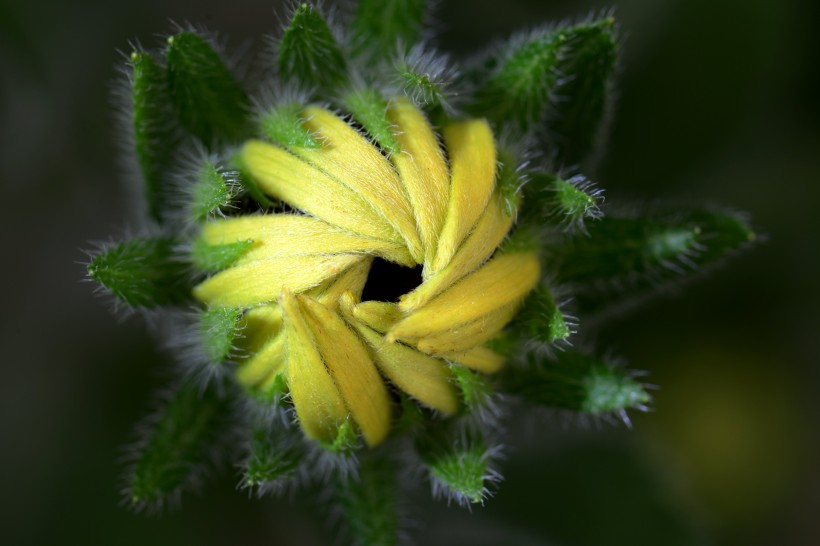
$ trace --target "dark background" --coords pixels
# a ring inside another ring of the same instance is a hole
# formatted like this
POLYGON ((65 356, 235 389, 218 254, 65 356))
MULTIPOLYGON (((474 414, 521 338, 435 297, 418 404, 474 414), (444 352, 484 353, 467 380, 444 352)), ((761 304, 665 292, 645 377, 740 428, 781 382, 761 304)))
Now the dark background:
MULTIPOLYGON (((619 92, 608 151, 595 178, 606 188, 608 203, 713 202, 749 211, 768 240, 685 290, 610 325, 599 336, 600 344, 628 357, 632 367, 649 370, 658 385, 654 414, 634 416, 634 431, 606 426, 581 428, 554 415, 513 422, 501 490, 484 508, 462 511, 419 494, 410 521, 420 544, 621 545, 809 545, 820 537, 820 476, 817 421, 820 248, 820 64, 819 4, 810 0, 623 0, 615 13, 626 35, 619 92)), ((257 501, 235 490, 237 475, 226 476, 183 500, 183 509, 158 517, 145 517, 118 506, 121 471, 118 463, 157 386, 167 377, 168 362, 155 348, 141 319, 119 320, 81 279, 87 242, 125 233, 132 197, 123 187, 110 89, 131 39, 156 47, 173 20, 201 23, 227 37, 232 46, 262 47, 261 36, 279 30, 281 9, 268 3, 179 0, 119 3, 99 0, 0 3, 0 174, 2 182, 2 380, 0 384, 0 541, 6 544, 328 544, 333 536, 311 499, 257 501)), ((437 14, 441 46, 461 56, 522 26, 586 14, 610 3, 444 0, 437 14)))

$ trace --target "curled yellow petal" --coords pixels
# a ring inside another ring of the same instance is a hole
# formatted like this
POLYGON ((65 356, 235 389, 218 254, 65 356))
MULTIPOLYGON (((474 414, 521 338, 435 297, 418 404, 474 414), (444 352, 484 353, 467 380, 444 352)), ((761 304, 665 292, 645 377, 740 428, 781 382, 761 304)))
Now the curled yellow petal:
POLYGON ((394 153, 390 158, 397 170, 407 192, 415 217, 419 233, 425 252, 425 263, 431 262, 435 256, 438 240, 445 218, 449 196, 450 175, 440 144, 423 113, 406 98, 402 97, 394 100, 389 107, 388 116, 395 127, 393 133, 401 149, 401 153, 394 153))
POLYGON ((474 229, 459 248, 449 263, 443 268, 433 273, 416 289, 400 298, 399 307, 403 312, 411 311, 424 305, 447 288, 474 270, 491 256, 512 226, 514 219, 511 215, 507 213, 505 201, 499 193, 495 192, 474 229))
POLYGON ((284 370, 286 361, 285 344, 285 334, 280 330, 248 358, 240 363, 236 371, 236 377, 240 384, 250 387, 260 384, 272 374, 277 375, 284 370))
POLYGON ((446 216, 438 244, 437 252, 430 269, 434 272, 440 270, 448 264, 464 239, 473 228, 486 207, 495 186, 496 160, 496 151, 491 129, 485 120, 471 120, 449 125, 442 130, 449 154, 451 171, 451 185, 446 216))
POLYGON ((458 325, 450 329, 437 332, 421 338, 416 341, 416 345, 420 351, 438 356, 442 356, 451 353, 465 351, 477 347, 497 335, 500 331, 515 315, 521 303, 519 299, 470 322, 458 325))
POLYGON ((240 159, 248 173, 254 178, 262 191, 333 225, 370 237, 401 243, 403 239, 387 220, 358 194, 328 174, 278 147, 261 141, 248 141, 242 149, 240 159))
POLYGON ((447 360, 482 373, 490 374, 498 372, 503 366, 505 360, 503 356, 486 347, 479 346, 464 352, 450 352, 439 355, 447 360))
POLYGON ((296 292, 300 292, 316 286, 366 257, 353 254, 339 254, 337 255, 298 256, 261 260, 252 262, 225 270, 204 281, 194 288, 193 293, 198 300, 208 304, 229 307, 251 306, 260 303, 267 303, 275 300, 284 287, 296 292))
POLYGON ((458 396, 447 366, 442 360, 425 355, 405 345, 398 343, 388 343, 382 335, 356 318, 353 311, 355 302, 349 294, 341 298, 341 308, 346 320, 351 324, 371 348, 376 364, 381 372, 397 387, 422 403, 445 414, 454 414, 459 408, 458 396))
POLYGON ((388 339, 411 341, 452 330, 461 325, 472 322, 522 298, 535 286, 539 276, 539 264, 535 253, 512 253, 495 257, 482 267, 440 294, 426 305, 414 311, 392 328, 388 335, 388 339))
POLYGON ((420 264, 423 260, 423 252, 413 213, 397 172, 386 158, 369 142, 346 122, 327 110, 316 107, 308 107, 303 111, 304 125, 323 145, 318 148, 294 147, 293 153, 313 164, 357 193, 384 217, 403 237, 411 254, 420 264))
POLYGON ((283 290, 280 300, 284 313, 284 327, 287 357, 285 373, 291 397, 301 426, 308 437, 325 442, 332 442, 337 436, 339 426, 344 422, 348 414, 343 398, 331 376, 326 368, 312 332, 306 322, 300 306, 293 295, 287 290, 283 290))
POLYGON ((310 291, 308 294, 327 307, 334 310, 338 307, 339 298, 346 292, 350 292, 360 297, 366 283, 372 262, 372 258, 367 258, 355 264, 344 271, 336 277, 327 281, 320 286, 310 291))
POLYGON ((403 315, 396 305, 388 302, 372 301, 364 301, 352 307, 353 316, 364 324, 378 332, 385 333, 397 322, 402 319, 403 315))
POLYGON ((293 214, 271 214, 236 217, 208 223, 203 227, 201 239, 209 245, 229 244, 239 241, 253 240, 252 246, 237 260, 235 266, 253 261, 270 258, 314 254, 355 253, 372 254, 403 265, 411 266, 415 264, 403 244, 365 236, 345 230, 313 217, 293 214))
POLYGON ((306 321, 313 333, 316 344, 355 421, 359 427, 366 442, 370 447, 379 444, 386 436, 390 428, 391 408, 387 390, 372 361, 368 352, 357 335, 349 329, 339 315, 311 298, 303 296, 296 296, 306 321))

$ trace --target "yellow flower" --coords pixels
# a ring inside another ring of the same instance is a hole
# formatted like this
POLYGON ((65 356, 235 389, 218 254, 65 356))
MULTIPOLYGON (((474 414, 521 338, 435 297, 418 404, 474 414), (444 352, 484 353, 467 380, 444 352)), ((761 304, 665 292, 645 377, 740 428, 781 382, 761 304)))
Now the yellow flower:
POLYGON ((500 370, 504 358, 485 346, 513 318, 521 302, 537 283, 540 268, 534 252, 495 253, 515 221, 496 186, 496 149, 491 129, 483 119, 448 124, 441 132, 446 153, 423 113, 402 97, 390 102, 388 113, 401 152, 386 157, 367 138, 331 111, 310 105, 302 113, 303 125, 323 144, 317 148, 285 148, 262 141, 248 141, 240 152, 241 163, 263 192, 302 212, 245 216, 216 220, 204 226, 201 238, 206 245, 221 245, 251 240, 248 250, 229 268, 210 277, 195 288, 195 296, 206 305, 244 309, 244 343, 248 356, 237 369, 237 380, 250 389, 265 392, 284 380, 304 434, 321 442, 333 443, 343 425, 354 424, 369 446, 377 445, 389 434, 392 401, 385 380, 424 405, 449 415, 458 411, 459 399, 448 366, 459 365, 487 374, 500 370), (422 284, 394 302, 360 301, 374 257, 407 267, 422 267, 422 284))

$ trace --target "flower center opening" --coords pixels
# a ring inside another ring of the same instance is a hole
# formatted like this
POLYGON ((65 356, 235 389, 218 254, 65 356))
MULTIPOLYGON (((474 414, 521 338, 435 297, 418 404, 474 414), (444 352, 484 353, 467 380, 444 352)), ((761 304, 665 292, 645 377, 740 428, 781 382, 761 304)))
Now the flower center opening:
POLYGON ((362 301, 374 300, 397 303, 401 296, 417 288, 422 282, 422 265, 411 268, 398 265, 380 258, 375 258, 372 265, 362 293, 362 301))

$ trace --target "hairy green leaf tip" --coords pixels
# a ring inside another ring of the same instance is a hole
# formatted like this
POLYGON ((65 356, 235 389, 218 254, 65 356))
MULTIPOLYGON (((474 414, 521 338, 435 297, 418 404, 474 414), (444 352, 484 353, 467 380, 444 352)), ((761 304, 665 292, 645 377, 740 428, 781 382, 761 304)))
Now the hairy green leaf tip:
POLYGON ((217 272, 226 269, 235 263, 253 244, 253 240, 246 240, 220 245, 209 245, 201 239, 196 239, 192 245, 191 250, 191 260, 195 267, 201 271, 210 273, 217 272))
POLYGON ((183 31, 169 38, 166 50, 166 71, 171 100, 181 125, 207 147, 212 148, 220 144, 238 142, 252 135, 252 128, 250 124, 250 102, 245 92, 218 54, 204 38, 192 32, 183 31))
POLYGON ((446 99, 443 82, 435 81, 428 72, 419 71, 403 59, 397 65, 397 74, 398 82, 403 92, 417 104, 423 107, 437 107, 444 106, 446 99))
POLYGON ((279 45, 278 66, 282 81, 297 81, 307 90, 314 90, 324 97, 334 95, 347 80, 347 63, 338 43, 324 19, 318 10, 308 4, 301 4, 296 9, 279 45))
POLYGON ((244 487, 260 487, 260 492, 267 488, 271 488, 282 483, 293 476, 304 454, 304 450, 299 442, 287 437, 287 431, 276 430, 273 426, 256 426, 251 431, 248 460, 245 462, 242 483, 244 487))
POLYGON ((192 485, 207 466, 210 448, 217 433, 218 421, 223 412, 223 404, 212 390, 207 390, 201 395, 197 387, 186 385, 179 389, 168 402, 162 414, 150 432, 139 452, 134 469, 128 484, 128 498, 135 507, 159 507, 167 500, 174 500, 185 486, 192 485))
POLYGON ((501 378, 506 390, 533 403, 551 408, 583 412, 597 415, 631 409, 642 409, 652 400, 645 389, 624 370, 608 363, 598 357, 585 355, 574 351, 563 351, 549 358, 530 357, 529 365, 524 367, 510 367, 503 372, 501 378))
POLYGON ((227 170, 207 160, 200 167, 196 181, 192 189, 192 197, 190 205, 190 214, 192 219, 196 221, 203 221, 221 214, 223 209, 229 207, 241 188, 238 171, 227 170))
POLYGON ((367 88, 359 90, 346 94, 343 99, 344 106, 352 115, 355 120, 360 123, 365 130, 382 149, 389 154, 400 152, 400 148, 391 130, 391 124, 387 117, 387 104, 380 94, 376 90, 367 88))
POLYGON ((340 478, 336 497, 345 517, 345 521, 356 543, 362 546, 393 546, 398 543, 399 528, 396 471, 392 461, 369 454, 362 456, 358 477, 350 476, 340 478))
POLYGON ((353 451, 359 446, 359 440, 356 428, 352 421, 348 418, 339 425, 336 436, 332 442, 319 441, 319 444, 325 449, 333 453, 348 453, 353 451))
POLYGON ((223 361, 231 355, 236 337, 240 326, 240 319, 242 315, 242 309, 215 307, 202 312, 199 319, 199 329, 202 342, 202 347, 206 356, 210 362, 219 363, 223 361))
POLYGON ((526 299, 524 304, 514 320, 511 330, 523 341, 530 344, 534 344, 538 347, 548 347, 558 342, 567 340, 573 332, 572 327, 572 322, 566 318, 559 308, 549 287, 542 281, 526 299))
POLYGON ((459 388, 464 406, 468 412, 481 409, 486 406, 493 393, 493 388, 485 376, 475 373, 468 369, 459 365, 451 364, 450 370, 459 388))
POLYGON ((396 53, 400 47, 409 49, 419 38, 427 12, 427 0, 359 0, 351 27, 353 51, 355 56, 388 57, 396 53))
POLYGON ((446 426, 430 433, 416 442, 416 446, 422 461, 428 469, 433 480, 434 493, 447 495, 463 504, 482 503, 488 492, 484 482, 495 474, 489 468, 490 453, 480 432, 473 428, 466 429, 454 426, 446 426))
POLYGON ((95 255, 87 267, 88 275, 106 288, 119 300, 132 307, 150 307, 183 303, 189 299, 191 284, 188 274, 188 266, 176 251, 177 242, 170 238, 140 238, 127 241, 104 249, 95 255))
POLYGON ((503 147, 499 147, 497 151, 499 164, 498 171, 496 178, 499 191, 504 201, 505 207, 507 214, 511 216, 515 214, 518 207, 519 195, 524 185, 524 179, 519 168, 519 160, 511 149, 503 147))
POLYGON ((259 118, 260 129, 265 138, 287 147, 310 148, 318 148, 322 145, 311 133, 304 128, 300 114, 303 106, 296 103, 288 103, 268 109, 259 118))
POLYGON ((156 222, 163 222, 166 213, 167 201, 168 177, 172 160, 178 144, 178 137, 174 129, 173 114, 165 76, 165 71, 149 53, 136 51, 131 54, 131 69, 132 124, 134 135, 134 144, 136 157, 144 183, 144 192, 149 214, 156 222))

